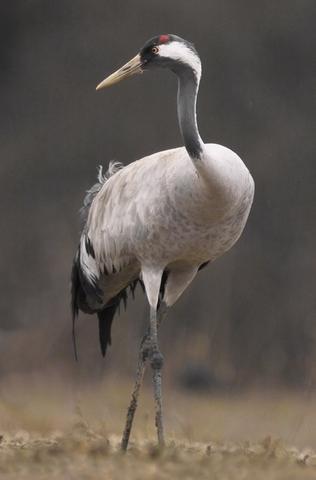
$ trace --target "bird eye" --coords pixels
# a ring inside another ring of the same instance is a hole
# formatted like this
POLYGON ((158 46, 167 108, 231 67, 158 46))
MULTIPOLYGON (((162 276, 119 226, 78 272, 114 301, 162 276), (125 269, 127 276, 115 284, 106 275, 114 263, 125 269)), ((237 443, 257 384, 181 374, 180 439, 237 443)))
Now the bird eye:
POLYGON ((153 54, 157 54, 159 52, 159 48, 155 46, 151 48, 153 49, 151 50, 153 54))

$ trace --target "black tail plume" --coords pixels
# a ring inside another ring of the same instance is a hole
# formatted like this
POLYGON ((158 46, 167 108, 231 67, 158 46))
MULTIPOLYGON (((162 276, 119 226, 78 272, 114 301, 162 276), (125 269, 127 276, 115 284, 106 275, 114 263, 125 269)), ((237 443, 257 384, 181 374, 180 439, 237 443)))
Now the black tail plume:
POLYGON ((103 309, 96 312, 98 316, 99 322, 99 337, 101 352, 104 358, 105 354, 106 356, 107 347, 111 345, 111 329, 113 320, 115 313, 120 311, 120 304, 122 301, 125 309, 127 305, 128 291, 129 286, 133 297, 137 284, 139 283, 143 286, 142 282, 138 278, 132 282, 124 289, 120 293, 110 300, 107 304, 103 309))
POLYGON ((111 328, 114 316, 119 304, 119 300, 117 301, 115 297, 103 310, 97 312, 99 323, 99 339, 101 351, 103 357, 105 356, 108 345, 111 345, 111 328))
POLYGON ((76 335, 75 325, 79 310, 89 314, 97 313, 99 328, 99 339, 101 352, 103 357, 106 355, 107 348, 111 343, 111 329, 114 316, 117 310, 119 311, 121 300, 126 310, 128 286, 134 298, 134 292, 137 284, 140 283, 143 289, 143 283, 138 279, 134 280, 122 290, 101 309, 89 306, 87 295, 91 298, 93 293, 94 297, 93 299, 94 303, 101 303, 101 291, 96 285, 92 291, 90 285, 87 293, 87 283, 82 273, 80 265, 78 250, 73 263, 71 275, 71 300, 72 322, 72 335, 74 354, 76 361, 78 361, 78 357, 76 335))

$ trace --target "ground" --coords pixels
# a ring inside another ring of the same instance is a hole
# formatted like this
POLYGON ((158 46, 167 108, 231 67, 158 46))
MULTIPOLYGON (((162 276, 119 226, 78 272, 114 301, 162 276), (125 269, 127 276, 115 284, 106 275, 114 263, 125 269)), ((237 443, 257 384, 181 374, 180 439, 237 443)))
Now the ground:
POLYGON ((44 382, 30 376, 26 379, 14 378, 2 385, 0 407, 1 442, 0 447, 0 479, 110 479, 209 479, 304 480, 316 478, 316 442, 314 398, 312 394, 251 392, 241 394, 201 395, 174 391, 171 384, 165 387, 165 413, 167 440, 167 447, 162 452, 156 446, 150 385, 145 386, 129 450, 125 455, 120 452, 119 443, 131 384, 113 379, 79 388, 71 382, 63 382, 53 377, 44 382))

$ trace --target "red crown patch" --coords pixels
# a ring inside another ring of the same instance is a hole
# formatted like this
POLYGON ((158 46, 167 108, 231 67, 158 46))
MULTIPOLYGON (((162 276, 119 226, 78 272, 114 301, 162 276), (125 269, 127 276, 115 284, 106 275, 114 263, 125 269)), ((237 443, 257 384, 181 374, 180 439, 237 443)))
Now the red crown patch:
POLYGON ((167 43, 170 39, 169 35, 165 35, 167 34, 163 35, 160 35, 159 38, 159 43, 167 43))

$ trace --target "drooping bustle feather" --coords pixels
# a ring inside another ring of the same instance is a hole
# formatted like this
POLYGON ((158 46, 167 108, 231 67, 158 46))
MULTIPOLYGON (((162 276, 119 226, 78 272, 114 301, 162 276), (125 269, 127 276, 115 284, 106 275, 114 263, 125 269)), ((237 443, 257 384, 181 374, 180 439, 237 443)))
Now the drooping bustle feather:
POLYGON ((133 296, 137 283, 141 281, 136 279, 105 304, 102 301, 103 292, 97 284, 97 280, 91 273, 87 275, 87 265, 82 262, 81 252, 81 248, 84 248, 84 253, 92 260, 95 256, 93 246, 88 236, 85 235, 85 226, 91 205, 95 197, 106 181, 120 169, 123 167, 119 162, 111 162, 106 173, 104 175, 100 166, 98 176, 98 182, 89 189, 84 199, 83 206, 80 211, 83 222, 83 230, 80 243, 76 254, 73 263, 71 275, 71 301, 72 323, 72 334, 75 358, 78 359, 76 339, 75 324, 80 310, 85 313, 92 314, 96 313, 99 321, 99 336, 101 352, 104 357, 108 346, 111 345, 111 328, 114 316, 116 312, 120 307, 122 301, 126 309, 128 286, 133 296))

